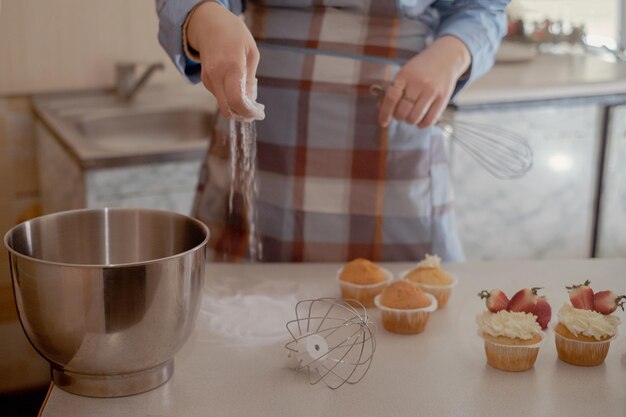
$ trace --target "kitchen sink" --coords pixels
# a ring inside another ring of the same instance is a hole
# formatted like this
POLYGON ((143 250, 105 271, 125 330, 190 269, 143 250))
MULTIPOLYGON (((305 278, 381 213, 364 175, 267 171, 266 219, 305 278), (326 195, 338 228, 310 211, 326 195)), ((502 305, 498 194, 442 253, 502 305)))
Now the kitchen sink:
POLYGON ((93 146, 104 150, 115 151, 135 151, 149 149, 153 151, 160 150, 172 150, 195 145, 205 145, 212 125, 212 113, 198 109, 177 109, 124 113, 110 113, 89 115, 79 119, 74 122, 76 128, 83 136, 85 141, 93 146))
POLYGON ((113 91, 89 91, 45 94, 36 96, 33 102, 36 115, 61 145, 83 169, 112 167, 165 162, 169 161, 200 160, 206 152, 217 107, 211 96, 202 88, 176 85, 162 88, 145 88, 132 102, 120 101, 113 91))

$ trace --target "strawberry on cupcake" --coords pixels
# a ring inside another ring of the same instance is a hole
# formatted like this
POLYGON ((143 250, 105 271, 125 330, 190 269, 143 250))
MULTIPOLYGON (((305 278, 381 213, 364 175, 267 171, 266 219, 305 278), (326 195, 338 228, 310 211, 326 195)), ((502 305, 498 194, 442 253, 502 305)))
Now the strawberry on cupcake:
POLYGON ((540 344, 544 336, 542 329, 546 328, 551 318, 551 308, 545 297, 538 296, 538 288, 525 288, 518 291, 510 300, 502 290, 482 291, 477 295, 485 300, 487 310, 477 316, 476 320, 480 334, 484 340, 484 345, 488 364, 495 368, 506 371, 523 371, 533 367, 537 357, 540 344))
POLYGON ((595 366, 603 363, 608 353, 611 340, 617 335, 617 327, 621 322, 620 318, 612 314, 620 307, 624 309, 623 305, 626 296, 619 296, 608 290, 594 293, 589 280, 582 284, 574 285, 567 287, 571 304, 564 304, 558 313, 558 323, 555 327, 555 340, 558 356, 564 362, 581 366, 595 366))
POLYGON ((487 309, 493 313, 497 313, 503 310, 510 312, 520 312, 534 315, 537 322, 543 331, 546 329, 551 319, 551 307, 545 296, 539 296, 538 291, 542 288, 537 287, 533 288, 525 288, 518 291, 510 300, 502 290, 496 289, 491 291, 483 290, 478 295, 485 300, 487 309))

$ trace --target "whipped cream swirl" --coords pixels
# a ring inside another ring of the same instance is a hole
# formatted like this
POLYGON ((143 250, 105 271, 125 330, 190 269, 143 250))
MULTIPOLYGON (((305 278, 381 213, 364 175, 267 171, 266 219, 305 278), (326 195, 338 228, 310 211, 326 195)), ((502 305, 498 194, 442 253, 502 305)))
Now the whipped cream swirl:
POLYGON ((537 322, 535 316, 529 313, 519 312, 510 312, 503 310, 496 313, 486 311, 476 317, 476 321, 480 331, 495 337, 502 336, 527 340, 531 339, 536 335, 541 333, 541 328, 537 322))
POLYGON ((613 315, 604 315, 591 310, 578 309, 568 304, 564 304, 558 313, 558 318, 559 322, 565 325, 569 331, 578 336, 580 334, 600 340, 603 338, 616 336, 617 327, 621 322, 620 318, 613 315))
POLYGON ((441 263, 441 259, 439 256, 426 254, 425 258, 416 265, 416 268, 440 268, 441 263))

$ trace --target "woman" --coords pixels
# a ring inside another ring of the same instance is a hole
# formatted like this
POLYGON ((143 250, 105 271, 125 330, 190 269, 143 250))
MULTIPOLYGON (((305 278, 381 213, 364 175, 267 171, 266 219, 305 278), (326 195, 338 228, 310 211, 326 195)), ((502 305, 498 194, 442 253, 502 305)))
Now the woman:
POLYGON ((262 0, 179 1, 157 0, 160 23, 159 39, 183 74, 195 83, 201 81, 216 97, 223 119, 218 122, 203 166, 193 214, 208 224, 212 232, 211 244, 218 258, 235 259, 249 255, 244 209, 238 204, 236 214, 228 216, 229 163, 227 118, 262 118, 263 108, 254 101, 254 82, 258 79, 258 101, 264 104, 267 118, 257 124, 258 229, 262 244, 263 261, 345 261, 361 256, 375 261, 415 260, 434 252, 447 261, 464 258, 454 224, 452 197, 441 130, 433 126, 453 96, 462 86, 488 71, 505 27, 505 0, 262 0), (370 93, 371 84, 387 86, 382 100, 370 93), (245 23, 237 17, 244 9, 245 23))

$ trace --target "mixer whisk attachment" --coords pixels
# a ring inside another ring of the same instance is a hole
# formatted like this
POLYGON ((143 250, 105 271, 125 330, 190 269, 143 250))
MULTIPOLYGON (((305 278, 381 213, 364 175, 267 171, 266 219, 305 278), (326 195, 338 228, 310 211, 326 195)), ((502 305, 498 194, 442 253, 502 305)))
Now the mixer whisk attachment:
POLYGON ((357 309, 340 299, 326 298, 299 301, 295 308, 296 318, 285 325, 292 338, 285 346, 289 353, 289 357, 292 367, 298 371, 306 371, 312 385, 322 381, 331 389, 336 389, 345 384, 355 384, 363 378, 369 369, 375 349, 375 338, 365 308, 357 309))
POLYGON ((513 132, 493 125, 455 120, 451 116, 444 114, 437 124, 441 127, 445 135, 454 140, 460 146, 482 166, 495 177, 501 179, 513 179, 521 177, 529 171, 533 163, 533 152, 525 138, 513 132))
MULTIPOLYGON (((449 105, 448 109, 436 124, 441 127, 445 135, 460 145, 467 153, 496 178, 503 179, 512 179, 521 177, 529 171, 533 162, 533 154, 532 149, 524 137, 505 129, 493 125, 456 120, 450 113, 457 108, 453 105, 449 105)), ((370 88, 370 93, 380 98, 385 94, 386 87, 374 83, 370 88)))

